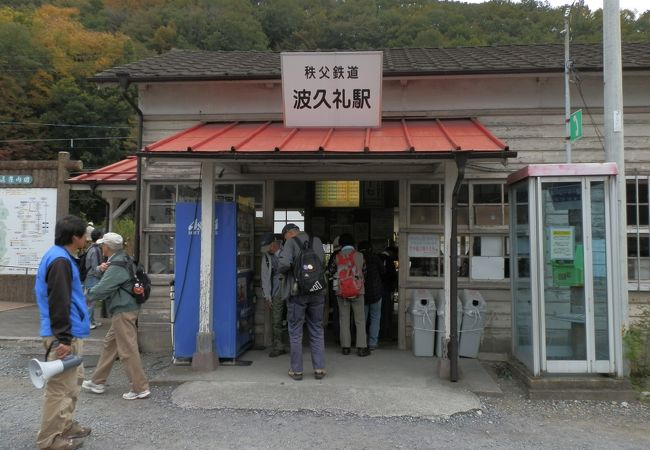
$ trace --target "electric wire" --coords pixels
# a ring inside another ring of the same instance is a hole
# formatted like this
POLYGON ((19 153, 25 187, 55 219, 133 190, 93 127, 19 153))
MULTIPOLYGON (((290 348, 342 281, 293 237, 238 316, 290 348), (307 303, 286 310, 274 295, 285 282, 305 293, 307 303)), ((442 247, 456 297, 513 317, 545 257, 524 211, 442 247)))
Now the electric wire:
POLYGON ((131 129, 127 126, 119 126, 97 125, 85 125, 63 124, 44 123, 36 122, 20 122, 4 121, 0 121, 0 125, 14 125, 37 126, 59 127, 80 128, 90 128, 113 129, 131 129))

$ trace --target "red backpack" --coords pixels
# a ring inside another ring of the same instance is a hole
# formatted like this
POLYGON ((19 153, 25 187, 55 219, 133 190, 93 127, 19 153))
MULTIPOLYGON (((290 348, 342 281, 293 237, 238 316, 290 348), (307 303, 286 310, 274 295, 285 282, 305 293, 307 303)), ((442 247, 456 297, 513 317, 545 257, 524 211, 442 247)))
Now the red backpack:
POLYGON ((357 267, 354 261, 354 257, 357 252, 353 251, 346 255, 341 252, 337 253, 336 257, 338 284, 338 291, 337 295, 345 299, 350 299, 359 297, 364 284, 363 275, 357 271, 357 267))

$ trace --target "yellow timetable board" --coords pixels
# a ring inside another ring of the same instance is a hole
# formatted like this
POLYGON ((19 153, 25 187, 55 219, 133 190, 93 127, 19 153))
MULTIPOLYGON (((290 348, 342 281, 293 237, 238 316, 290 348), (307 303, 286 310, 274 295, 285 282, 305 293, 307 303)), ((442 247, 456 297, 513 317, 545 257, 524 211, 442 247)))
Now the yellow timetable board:
POLYGON ((360 199, 360 181, 316 181, 315 190, 315 207, 359 207, 360 199))

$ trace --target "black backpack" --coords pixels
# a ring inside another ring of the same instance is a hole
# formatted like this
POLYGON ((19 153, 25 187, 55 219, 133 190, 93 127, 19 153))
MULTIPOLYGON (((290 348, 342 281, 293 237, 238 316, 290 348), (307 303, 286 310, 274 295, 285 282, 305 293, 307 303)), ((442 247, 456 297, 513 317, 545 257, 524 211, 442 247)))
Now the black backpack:
MULTIPOLYGON (((298 289, 298 294, 303 295, 315 294, 325 289, 326 283, 324 275, 323 264, 313 248, 313 237, 310 237, 309 239, 300 244, 300 252, 294 261, 293 268, 293 273, 298 289)), ((297 242, 301 242, 297 237, 297 242)))
POLYGON ((98 245, 94 243, 89 247, 87 251, 81 254, 79 258, 79 266, 80 282, 84 282, 87 277, 90 268, 87 267, 87 263, 88 257, 91 251, 95 249, 99 249, 98 245))
POLYGON ((127 289, 122 286, 120 288, 132 295, 138 304, 144 304, 148 299, 151 292, 151 281, 143 266, 135 263, 135 261, 129 256, 127 256, 127 261, 119 261, 111 262, 111 265, 125 268, 129 272, 130 278, 127 282, 133 285, 132 289, 127 289))

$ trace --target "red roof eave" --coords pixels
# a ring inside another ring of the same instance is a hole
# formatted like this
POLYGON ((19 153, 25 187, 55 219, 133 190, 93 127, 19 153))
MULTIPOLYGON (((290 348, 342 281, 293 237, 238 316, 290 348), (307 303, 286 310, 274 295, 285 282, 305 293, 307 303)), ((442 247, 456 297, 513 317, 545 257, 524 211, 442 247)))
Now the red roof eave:
POLYGON ((137 177, 137 157, 130 156, 125 159, 99 169, 78 175, 67 180, 67 183, 74 184, 88 184, 92 183, 111 184, 135 184, 137 177))
POLYGON ((343 155, 368 154, 377 156, 407 154, 414 156, 427 154, 450 157, 454 152, 500 153, 510 153, 507 145, 497 138, 476 119, 462 118, 458 119, 441 119, 385 120, 379 128, 287 128, 280 122, 251 122, 201 123, 176 134, 145 147, 143 153, 150 156, 181 153, 206 156, 225 155, 243 157, 257 157, 267 155, 274 158, 289 155, 296 157, 312 154, 327 155, 343 155))

